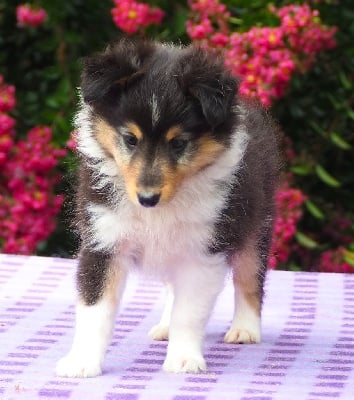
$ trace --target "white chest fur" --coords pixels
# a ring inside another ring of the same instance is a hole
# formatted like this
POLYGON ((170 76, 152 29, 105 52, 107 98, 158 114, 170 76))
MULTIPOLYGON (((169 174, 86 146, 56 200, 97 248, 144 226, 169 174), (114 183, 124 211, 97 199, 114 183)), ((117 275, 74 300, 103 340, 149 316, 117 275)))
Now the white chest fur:
POLYGON ((137 266, 153 274, 164 274, 166 267, 174 264, 176 260, 204 254, 213 233, 213 227, 229 191, 228 184, 221 187, 215 183, 206 183, 208 177, 199 176, 197 181, 191 180, 182 186, 176 196, 170 203, 147 209, 133 204, 127 199, 123 198, 118 209, 114 211, 104 206, 92 204, 89 209, 93 229, 91 233, 93 246, 99 250, 115 250, 120 261, 128 267, 137 266))

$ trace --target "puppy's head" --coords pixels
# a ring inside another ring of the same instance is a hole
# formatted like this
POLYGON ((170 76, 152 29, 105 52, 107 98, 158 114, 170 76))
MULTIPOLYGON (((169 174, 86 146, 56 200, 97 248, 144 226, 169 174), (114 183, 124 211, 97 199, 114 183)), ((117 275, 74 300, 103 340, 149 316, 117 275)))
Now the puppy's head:
POLYGON ((237 80, 224 70, 223 64, 204 51, 194 47, 180 48, 148 42, 137 42, 122 40, 104 51, 86 59, 84 63, 82 82, 82 93, 84 102, 91 106, 95 139, 104 151, 107 157, 112 158, 124 179, 127 193, 133 203, 147 207, 152 207, 171 200, 183 181, 212 164, 229 145, 235 121, 232 107, 237 89, 237 80))

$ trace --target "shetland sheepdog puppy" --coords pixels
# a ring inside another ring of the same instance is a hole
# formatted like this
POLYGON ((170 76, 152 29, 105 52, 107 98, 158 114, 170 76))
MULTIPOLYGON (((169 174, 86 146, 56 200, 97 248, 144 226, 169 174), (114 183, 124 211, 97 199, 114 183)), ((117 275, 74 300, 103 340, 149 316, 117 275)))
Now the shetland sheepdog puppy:
POLYGON ((168 284, 167 302, 160 322, 149 331, 153 340, 169 340, 163 369, 167 371, 195 373, 205 371, 207 366, 202 353, 204 329, 216 299, 223 287, 226 275, 231 271, 235 288, 235 309, 231 326, 225 337, 227 343, 257 343, 261 340, 260 320, 264 281, 272 233, 274 210, 274 194, 278 168, 276 138, 276 126, 270 116, 259 106, 242 99, 238 93, 238 81, 225 68, 222 60, 199 48, 123 39, 103 51, 84 60, 81 87, 81 104, 76 119, 79 162, 79 181, 77 193, 77 222, 81 239, 77 277, 78 301, 76 311, 76 327, 71 351, 57 363, 57 375, 71 377, 91 377, 101 374, 105 353, 111 339, 115 316, 124 288, 128 272, 135 269, 160 278, 168 284))

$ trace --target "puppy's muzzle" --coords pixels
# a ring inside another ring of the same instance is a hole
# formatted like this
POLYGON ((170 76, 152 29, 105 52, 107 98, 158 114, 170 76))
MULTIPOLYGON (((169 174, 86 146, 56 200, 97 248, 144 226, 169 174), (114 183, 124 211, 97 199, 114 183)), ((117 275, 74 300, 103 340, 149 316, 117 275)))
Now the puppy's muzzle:
POLYGON ((150 192, 139 192, 137 195, 139 203, 143 206, 146 207, 153 207, 157 205, 160 199, 161 194, 160 193, 150 192))

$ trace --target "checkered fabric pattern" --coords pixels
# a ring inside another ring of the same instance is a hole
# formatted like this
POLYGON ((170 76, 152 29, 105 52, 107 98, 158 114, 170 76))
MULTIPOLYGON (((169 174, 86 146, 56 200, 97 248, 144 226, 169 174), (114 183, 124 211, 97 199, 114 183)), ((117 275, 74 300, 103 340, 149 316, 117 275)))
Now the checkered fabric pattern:
POLYGON ((354 275, 305 273, 269 271, 263 313, 263 342, 258 345, 231 345, 223 343, 223 336, 231 321, 233 305, 232 284, 228 281, 207 327, 205 352, 209 372, 201 374, 168 374, 161 370, 167 343, 151 341, 147 336, 148 329, 158 321, 163 308, 164 292, 161 283, 144 280, 138 276, 131 276, 115 326, 114 337, 105 361, 103 375, 97 378, 83 379, 57 378, 54 373, 56 361, 69 350, 73 334, 75 293, 73 280, 77 261, 64 259, 0 255, 0 400, 16 399, 139 400, 207 400, 215 399, 236 400, 295 400, 354 399, 354 275))

